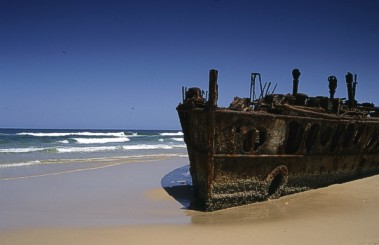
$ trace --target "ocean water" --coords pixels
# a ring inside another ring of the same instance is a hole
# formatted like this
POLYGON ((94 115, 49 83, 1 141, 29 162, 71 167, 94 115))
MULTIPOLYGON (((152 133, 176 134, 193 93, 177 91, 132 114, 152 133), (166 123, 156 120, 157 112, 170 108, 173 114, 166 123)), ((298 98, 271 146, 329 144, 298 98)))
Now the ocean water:
POLYGON ((183 134, 181 131, 155 130, 95 130, 27 129, 0 129, 0 178, 9 178, 20 175, 20 172, 26 172, 38 174, 46 172, 51 172, 60 168, 67 169, 67 165, 71 169, 80 167, 78 165, 105 164, 118 161, 125 161, 138 158, 155 158, 175 156, 187 156, 186 146, 183 139, 183 134))

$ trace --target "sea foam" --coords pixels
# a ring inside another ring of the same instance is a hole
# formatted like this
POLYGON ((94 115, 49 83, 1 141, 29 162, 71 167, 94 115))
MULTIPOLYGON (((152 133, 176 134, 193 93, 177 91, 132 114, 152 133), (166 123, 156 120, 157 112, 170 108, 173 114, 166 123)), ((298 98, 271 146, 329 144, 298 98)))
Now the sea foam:
POLYGON ((17 133, 17 135, 33 136, 38 137, 56 137, 75 136, 107 136, 120 137, 124 137, 126 136, 124 132, 111 132, 107 133, 97 132, 65 132, 60 133, 56 132, 46 133, 42 133, 24 132, 20 132, 22 133, 17 133))
POLYGON ((120 148, 116 146, 103 146, 101 147, 68 147, 56 148, 57 152, 62 153, 70 153, 91 152, 110 151, 116 150, 120 148))
POLYGON ((26 162, 14 163, 4 164, 0 164, 0 168, 18 167, 20 167, 29 166, 34 165, 42 163, 41 162, 37 160, 35 161, 26 162))
POLYGON ((146 150, 163 149, 168 149, 179 148, 183 148, 187 146, 185 145, 174 145, 158 144, 154 145, 144 144, 141 144, 137 145, 125 145, 121 147, 125 150, 146 150))
POLYGON ((118 138, 71 138, 74 140, 78 143, 81 144, 96 144, 113 143, 120 143, 130 141, 130 139, 126 137, 120 137, 118 138))
POLYGON ((183 133, 179 131, 137 130, 64 130, 60 129, 54 130, 34 129, 36 130, 22 129, 3 129, 0 134, 0 163, 1 167, 26 167, 30 165, 36 165, 61 163, 65 159, 71 163, 76 163, 84 161, 91 161, 90 159, 97 158, 112 159, 120 157, 153 156, 159 156, 163 155, 172 156, 186 156, 185 151, 186 146, 183 141, 183 133))
POLYGON ((48 149, 49 148, 39 148, 33 147, 30 147, 26 148, 12 148, 4 149, 0 149, 0 153, 24 153, 33 152, 44 151, 48 149))
POLYGON ((154 145, 141 144, 139 145, 125 145, 121 147, 125 150, 140 150, 157 149, 172 149, 172 146, 162 144, 154 145))
POLYGON ((184 142, 184 138, 171 138, 171 140, 182 142, 184 142))
POLYGON ((183 132, 179 131, 175 133, 168 132, 164 133, 160 133, 159 135, 164 136, 183 136, 184 135, 183 132))

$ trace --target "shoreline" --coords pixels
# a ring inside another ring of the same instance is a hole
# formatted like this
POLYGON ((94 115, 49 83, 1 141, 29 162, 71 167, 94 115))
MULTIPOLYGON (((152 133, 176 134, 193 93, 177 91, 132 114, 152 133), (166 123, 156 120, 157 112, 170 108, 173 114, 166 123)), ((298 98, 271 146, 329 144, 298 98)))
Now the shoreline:
MULTIPOLYGON (((379 175, 318 189, 295 194, 264 202, 207 213, 186 209, 185 200, 181 203, 179 198, 190 200, 190 192, 169 194, 164 188, 164 179, 168 176, 183 174, 189 158, 172 157, 155 161, 128 163, 90 170, 50 176, 4 181, 0 181, 0 237, 3 244, 89 244, 138 244, 169 244, 173 243, 190 244, 197 242, 212 244, 225 244, 229 243, 246 244, 256 243, 273 244, 379 244, 379 237, 377 230, 379 222, 379 175)), ((179 180, 177 184, 183 184, 183 180, 179 180)))
POLYGON ((163 153, 161 154, 141 155, 119 156, 99 158, 81 159, 54 159, 39 161, 32 161, 30 164, 26 163, 19 166, 12 164, 4 164, 0 165, 0 181, 5 181, 9 180, 33 178, 38 177, 45 177, 51 175, 58 175, 72 172, 93 170, 125 164, 147 162, 158 161, 171 158, 188 158, 188 154, 176 154, 172 153, 167 154, 163 153))
POLYGON ((157 159, 132 162, 118 162, 99 167, 60 172, 41 176, 35 176, 0 181, 0 202, 2 206, 0 210, 0 230, 7 228, 59 227, 89 227, 112 226, 134 224, 168 223, 165 219, 165 214, 155 213, 151 209, 160 210, 165 206, 172 207, 172 214, 166 216, 168 220, 178 216, 183 218, 180 212, 181 205, 174 201, 154 201, 146 196, 146 192, 161 187, 161 179, 168 173, 177 168, 188 164, 188 158, 173 157, 171 158, 157 159), (146 215, 151 212, 151 216, 146 215))

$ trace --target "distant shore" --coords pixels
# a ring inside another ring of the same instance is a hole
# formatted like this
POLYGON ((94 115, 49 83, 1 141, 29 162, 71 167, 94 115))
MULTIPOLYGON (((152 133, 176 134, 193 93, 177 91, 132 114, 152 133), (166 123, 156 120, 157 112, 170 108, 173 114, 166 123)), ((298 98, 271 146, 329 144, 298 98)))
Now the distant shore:
POLYGON ((305 192, 266 202, 208 213, 186 209, 185 201, 192 199, 188 188, 184 188, 182 193, 168 193, 162 186, 164 178, 180 173, 179 169, 185 170, 189 159, 185 157, 170 157, 153 161, 120 163, 112 166, 31 178, 4 180, 0 181, 0 232, 1 244, 197 244, 364 244, 378 244, 379 206, 379 175, 325 188, 305 192))

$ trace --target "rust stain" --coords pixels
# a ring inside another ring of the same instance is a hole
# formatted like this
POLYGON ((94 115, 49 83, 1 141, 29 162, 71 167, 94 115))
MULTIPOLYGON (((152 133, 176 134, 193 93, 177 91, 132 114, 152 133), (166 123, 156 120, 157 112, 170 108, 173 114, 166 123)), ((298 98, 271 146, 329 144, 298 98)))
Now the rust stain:
POLYGON ((311 189, 348 181, 379 173, 379 109, 370 103, 358 103, 355 99, 356 82, 357 78, 350 73, 346 75, 348 99, 334 98, 338 78, 332 76, 328 77, 330 97, 321 96, 311 97, 298 92, 300 72, 297 68, 292 71, 293 79, 293 94, 274 94, 275 86, 273 90, 269 91, 271 84, 262 84, 260 73, 253 73, 250 89, 250 98, 235 97, 228 108, 218 107, 217 102, 218 95, 217 70, 211 70, 209 77, 209 91, 205 93, 199 88, 183 89, 183 100, 177 108, 190 160, 190 171, 198 200, 204 210, 211 211, 261 201, 311 189), (259 89, 255 86, 259 80, 259 89), (255 95, 257 89, 259 96, 255 95))

